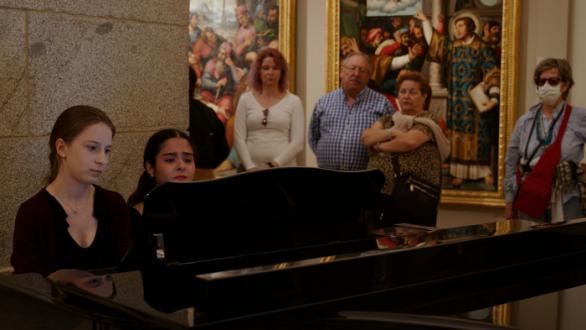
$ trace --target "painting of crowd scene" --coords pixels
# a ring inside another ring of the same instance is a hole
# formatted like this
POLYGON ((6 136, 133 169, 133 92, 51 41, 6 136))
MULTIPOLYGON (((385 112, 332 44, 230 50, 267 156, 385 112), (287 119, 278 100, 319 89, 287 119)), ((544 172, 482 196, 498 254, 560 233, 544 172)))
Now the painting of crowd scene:
POLYGON ((225 123, 234 117, 236 97, 246 87, 246 77, 257 54, 263 47, 271 47, 278 48, 279 24, 279 11, 278 0, 191 0, 190 2, 188 59, 197 76, 195 97, 199 99, 215 110, 219 118, 225 123))
POLYGON ((430 82, 434 97, 430 110, 437 114, 438 120, 451 142, 451 155, 443 166, 443 188, 488 191, 496 191, 497 185, 499 112, 502 2, 497 0, 490 1, 474 0, 469 1, 455 0, 438 1, 414 0, 340 0, 340 29, 339 52, 340 63, 352 51, 361 51, 370 55, 372 71, 369 86, 385 95, 398 110, 396 83, 400 74, 406 70, 422 72, 430 82))

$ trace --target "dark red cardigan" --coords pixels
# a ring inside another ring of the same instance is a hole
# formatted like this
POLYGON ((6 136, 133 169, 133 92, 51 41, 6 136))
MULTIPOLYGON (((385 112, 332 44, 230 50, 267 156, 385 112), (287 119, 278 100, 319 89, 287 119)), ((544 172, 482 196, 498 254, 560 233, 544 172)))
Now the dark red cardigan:
POLYGON ((135 216, 120 194, 95 186, 94 205, 94 217, 99 221, 96 236, 89 248, 80 248, 67 231, 68 226, 66 220, 67 215, 57 200, 44 189, 39 192, 21 205, 16 215, 11 263, 14 268, 14 274, 32 272, 39 273, 45 276, 59 269, 69 268, 82 269, 95 269, 116 266, 132 244, 131 216, 135 216))

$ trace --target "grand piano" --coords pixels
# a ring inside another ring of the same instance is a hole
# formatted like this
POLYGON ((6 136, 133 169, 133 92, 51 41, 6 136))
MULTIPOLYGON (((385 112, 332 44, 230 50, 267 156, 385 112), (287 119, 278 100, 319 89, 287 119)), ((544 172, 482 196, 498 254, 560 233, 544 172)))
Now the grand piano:
POLYGON ((25 328, 19 318, 18 302, 26 306, 39 305, 39 310, 65 311, 82 325, 129 328, 340 329, 380 328, 385 329, 469 329, 498 328, 496 324, 482 324, 453 316, 474 310, 586 284, 586 218, 554 225, 520 221, 506 221, 443 229, 412 226, 407 218, 403 224, 388 224, 381 222, 376 206, 376 198, 384 179, 379 171, 342 172, 313 168, 277 168, 213 180, 190 183, 166 183, 147 195, 140 238, 118 269, 98 270, 94 272, 111 272, 117 292, 110 298, 98 297, 71 285, 52 284, 34 274, 0 277, 0 308, 11 310, 13 323, 25 328))

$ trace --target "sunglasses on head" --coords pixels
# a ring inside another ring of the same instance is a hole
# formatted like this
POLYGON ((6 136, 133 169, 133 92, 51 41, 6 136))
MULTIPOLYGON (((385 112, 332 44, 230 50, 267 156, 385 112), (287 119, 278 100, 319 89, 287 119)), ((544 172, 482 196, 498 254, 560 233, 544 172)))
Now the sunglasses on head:
POLYGON ((265 128, 267 126, 268 120, 268 113, 269 109, 268 108, 263 110, 262 109, 263 117, 262 124, 265 128))
POLYGON ((536 81, 536 84, 539 86, 543 86, 546 82, 549 83, 550 86, 555 86, 559 84, 562 80, 558 77, 553 77, 555 78, 541 78, 536 81))

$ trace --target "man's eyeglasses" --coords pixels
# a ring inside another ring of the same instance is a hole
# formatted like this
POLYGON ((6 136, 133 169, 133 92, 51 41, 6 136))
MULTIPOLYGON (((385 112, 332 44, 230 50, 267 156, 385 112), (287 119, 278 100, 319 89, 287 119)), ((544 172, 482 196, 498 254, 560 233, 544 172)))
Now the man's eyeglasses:
POLYGON ((548 82, 550 86, 554 86, 558 85, 561 81, 561 78, 557 77, 553 77, 555 78, 540 78, 540 79, 536 81, 536 83, 538 86, 542 86, 547 82, 548 82))
POLYGON ((268 108, 263 110, 262 109, 263 117, 262 124, 265 128, 267 126, 268 120, 268 114, 269 110, 268 108))
POLYGON ((368 69, 362 68, 363 67, 351 66, 343 65, 344 68, 350 71, 354 72, 358 72, 360 74, 364 74, 368 72, 368 69))

